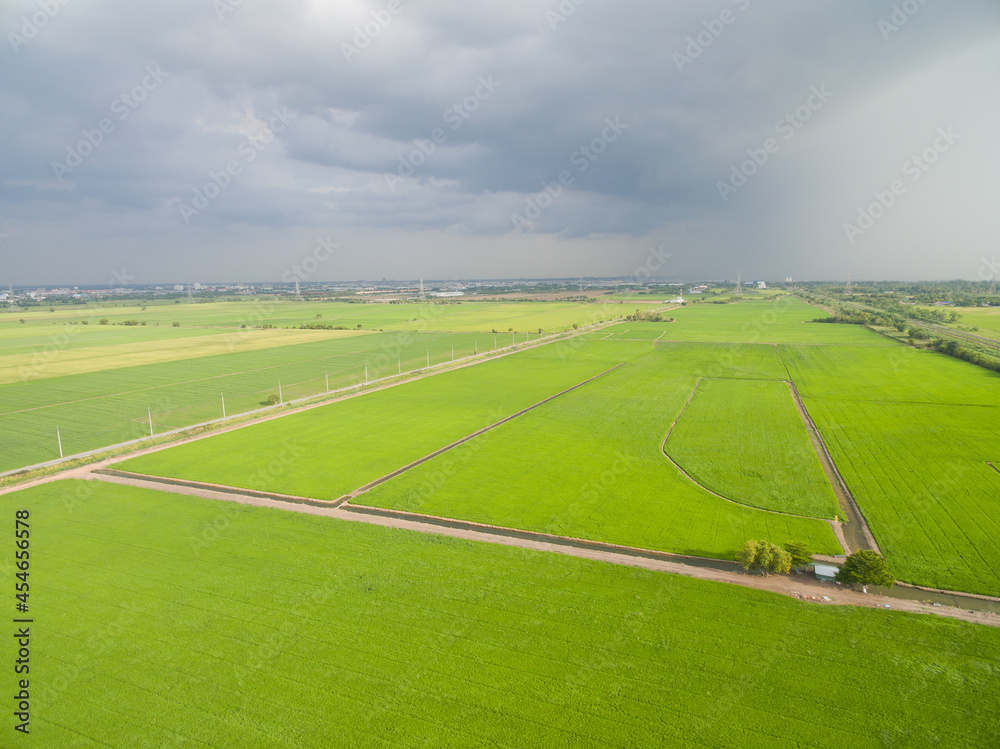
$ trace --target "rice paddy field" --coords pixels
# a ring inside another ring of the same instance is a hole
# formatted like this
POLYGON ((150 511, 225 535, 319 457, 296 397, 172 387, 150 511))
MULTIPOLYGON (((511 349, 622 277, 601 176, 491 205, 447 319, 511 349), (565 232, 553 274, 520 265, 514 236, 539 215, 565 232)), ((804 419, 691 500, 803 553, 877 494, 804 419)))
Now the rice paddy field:
POLYGON ((751 506, 802 515, 830 518, 839 512, 838 501, 817 457, 802 419, 797 411, 789 386, 783 382, 728 379, 706 379, 700 381, 688 405, 665 443, 665 451, 702 485, 729 498, 751 506))
MULTIPOLYGON (((594 382, 429 461, 353 499, 352 503, 457 518, 496 525, 700 556, 734 559, 747 538, 765 538, 782 544, 792 540, 805 540, 816 553, 842 553, 829 525, 821 521, 765 511, 732 497, 715 497, 679 472, 660 449, 668 429, 686 404, 696 381, 690 373, 713 365, 720 352, 715 345, 686 344, 652 348, 632 344, 594 342, 606 350, 645 350, 644 355, 594 382)), ((771 378, 783 372, 773 347, 747 346, 727 351, 735 362, 727 372, 730 377, 771 378)), ((784 513, 799 510, 800 497, 785 496, 784 513)), ((779 437, 783 445, 792 442, 807 435, 796 432, 779 437)), ((742 484, 733 481, 740 499, 749 497, 742 484)), ((780 459, 780 450, 754 457, 780 459)), ((734 382, 771 384, 765 380, 741 379, 734 382)), ((779 465, 772 459, 760 466, 764 470, 779 465)))
POLYGON ((785 373, 774 347, 685 344, 655 348, 633 343, 592 341, 580 345, 557 344, 359 397, 267 423, 125 461, 118 465, 128 471, 211 482, 332 500, 514 412, 619 364, 620 368, 425 463, 359 497, 353 502, 623 544, 712 557, 733 558, 747 537, 807 541, 817 553, 841 552, 830 527, 822 521, 769 512, 713 496, 684 477, 664 456, 660 447, 669 426, 684 406, 696 381, 691 373, 726 364, 726 376, 775 380, 785 373), (275 445, 296 445, 295 466, 277 471, 259 470, 275 445))
POLYGON ((932 352, 905 349, 789 347, 781 351, 806 405, 827 441, 832 454, 899 579, 928 586, 1000 595, 1000 474, 989 464, 1000 465, 1000 375, 932 352))
POLYGON ((274 338, 271 331, 252 331, 245 342, 238 333, 231 347, 226 334, 181 339, 172 343, 197 342, 196 347, 153 345, 146 354, 136 354, 133 349, 151 344, 139 343, 76 349, 72 357, 87 356, 92 371, 63 375, 63 362, 50 369, 41 365, 37 377, 0 385, 0 470, 7 470, 58 458, 57 426, 66 456, 150 435, 150 422, 155 433, 223 417, 223 401, 227 416, 263 407, 272 394, 287 401, 365 382, 417 370, 457 358, 503 345, 494 335, 459 333, 375 333, 358 335, 347 331, 282 331, 274 338), (126 355, 116 350, 129 348, 130 365, 118 366, 126 355), (260 333, 265 340, 253 340, 260 333), (150 363, 136 363, 146 357, 150 363))
POLYGON ((480 302, 407 304, 279 301, 267 298, 208 303, 151 303, 147 306, 87 305, 0 312, 0 472, 57 459, 61 444, 65 456, 220 417, 231 415, 260 408, 272 394, 287 401, 406 372, 526 341, 625 314, 617 305, 556 302, 480 302), (347 330, 298 329, 303 324, 342 326, 347 330))
MULTIPOLYGON (((35 644, 32 654, 32 733, 17 737, 16 746, 69 749, 203 746, 276 747, 659 747, 780 746, 983 747, 993 745, 1000 716, 1000 629, 877 609, 818 606, 775 594, 562 556, 93 482, 60 481, 1 497, 6 510, 29 509, 32 517, 35 644), (213 542, 199 549, 188 540, 209 526, 218 532, 213 542)), ((16 641, 5 636, 1 656, 12 663, 16 641)))
POLYGON ((675 322, 652 323, 646 322, 623 322, 612 330, 592 334, 596 337, 626 340, 655 340, 659 342, 707 342, 757 344, 799 343, 804 344, 846 344, 893 345, 889 341, 875 333, 854 325, 812 323, 814 319, 829 317, 828 313, 787 296, 723 304, 703 303, 691 304, 663 313, 667 317, 673 317, 675 322))
POLYGON ((807 322, 824 314, 802 303, 783 298, 726 305, 698 305, 677 310, 674 323, 626 323, 498 361, 412 384, 126 462, 129 470, 333 499, 526 406, 618 364, 621 368, 391 480, 353 500, 357 503, 702 556, 732 558, 745 539, 806 540, 817 552, 840 553, 828 524, 797 515, 831 518, 839 510, 782 379, 794 381, 897 578, 914 584, 997 595, 1000 591, 1000 474, 988 464, 1000 461, 995 425, 1000 422, 1000 377, 964 362, 902 346, 859 327, 807 322), (295 471, 261 472, 259 457, 301 435, 307 437, 295 471), (660 335, 673 325, 691 337, 716 337, 735 327, 747 330, 751 342, 670 342, 660 335), (700 381, 718 380, 693 401, 665 447, 691 479, 672 466, 660 447, 700 381), (845 331, 840 342, 827 341, 828 331, 845 331), (429 425, 449 421, 447 430, 429 425))
POLYGON ((183 478, 324 499, 334 499, 450 443, 620 364, 626 352, 604 346, 574 350, 570 356, 556 346, 545 346, 467 368, 454 370, 187 444, 127 460, 118 465, 126 470, 177 478, 183 478), (287 448, 288 464, 272 470, 269 463, 280 448, 287 448))
MULTIPOLYGON (((118 304, 105 306, 95 304, 55 307, 51 313, 47 308, 35 308, 14 312, 0 311, 0 339, 5 338, 4 329, 40 327, 39 334, 44 336, 46 328, 87 321, 87 327, 98 325, 101 319, 107 319, 110 327, 126 320, 136 320, 148 327, 172 327, 176 321, 182 327, 239 328, 242 324, 250 328, 267 324, 283 328, 318 322, 368 330, 403 330, 469 332, 514 331, 522 333, 583 325, 596 317, 625 314, 626 307, 594 303, 521 301, 517 302, 450 300, 446 302, 371 303, 323 302, 282 300, 266 297, 248 298, 238 301, 184 302, 174 303, 152 302, 141 305, 118 304)), ((662 301, 650 299, 646 304, 662 301)))
MULTIPOLYGON (((957 325, 963 328, 974 327, 980 328, 980 333, 988 337, 996 337, 1000 332, 1000 307, 946 307, 945 312, 955 311, 960 317, 957 325)), ((927 311, 941 311, 941 307, 923 307, 927 311)))

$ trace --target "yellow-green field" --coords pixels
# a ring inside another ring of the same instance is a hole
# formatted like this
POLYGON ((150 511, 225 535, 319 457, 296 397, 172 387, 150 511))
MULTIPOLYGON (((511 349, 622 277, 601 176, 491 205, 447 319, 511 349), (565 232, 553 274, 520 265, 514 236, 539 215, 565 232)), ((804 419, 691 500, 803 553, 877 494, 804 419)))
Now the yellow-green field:
POLYGON ((372 302, 366 303, 278 301, 270 298, 248 298, 242 301, 161 303, 127 306, 102 306, 95 304, 68 307, 60 306, 51 312, 45 307, 16 312, 0 311, 0 342, 6 338, 8 329, 88 321, 88 326, 108 327, 124 321, 135 320, 149 327, 172 327, 175 321, 182 327, 205 326, 231 328, 259 326, 265 324, 286 327, 310 323, 342 325, 354 330, 359 324, 364 329, 473 332, 510 331, 520 332, 561 329, 629 312, 623 305, 571 302, 522 302, 466 301, 395 303, 372 302), (100 319, 108 319, 108 326, 99 326, 100 319))

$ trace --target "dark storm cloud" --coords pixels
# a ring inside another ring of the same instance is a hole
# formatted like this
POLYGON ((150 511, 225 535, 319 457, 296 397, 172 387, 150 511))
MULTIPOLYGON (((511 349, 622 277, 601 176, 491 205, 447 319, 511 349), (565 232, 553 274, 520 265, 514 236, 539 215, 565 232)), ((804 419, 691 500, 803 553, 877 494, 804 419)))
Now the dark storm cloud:
POLYGON ((767 3, 756 0, 701 2, 407 2, 304 3, 192 0, 161 5, 47 0, 10 3, 0 17, 7 39, 1 63, 0 232, 10 235, 0 250, 0 275, 28 282, 59 269, 63 279, 120 258, 162 274, 172 243, 196 251, 175 254, 177 264, 201 261, 246 280, 273 272, 269 264, 248 258, 284 252, 317 231, 350 234, 363 257, 350 266, 375 277, 390 274, 370 247, 399 232, 436 238, 420 243, 429 275, 457 265, 473 276, 496 265, 472 262, 474 247, 499 241, 522 263, 525 245, 546 234, 588 248, 579 268, 567 269, 564 253, 539 252, 505 275, 630 273, 651 245, 670 243, 676 258, 670 274, 731 277, 738 263, 763 275, 865 275, 970 275, 949 256, 927 248, 921 261, 913 261, 913 240, 967 245, 968 264, 996 237, 983 228, 989 217, 978 198, 995 181, 984 165, 997 155, 997 136, 977 124, 996 120, 995 72, 1000 13, 995 3, 886 2, 767 3), (847 241, 842 228, 899 170, 908 152, 948 124, 964 131, 964 140, 859 243, 847 241), (966 194, 928 235, 926 207, 957 190, 966 194), (906 261, 909 273, 890 272, 906 261))

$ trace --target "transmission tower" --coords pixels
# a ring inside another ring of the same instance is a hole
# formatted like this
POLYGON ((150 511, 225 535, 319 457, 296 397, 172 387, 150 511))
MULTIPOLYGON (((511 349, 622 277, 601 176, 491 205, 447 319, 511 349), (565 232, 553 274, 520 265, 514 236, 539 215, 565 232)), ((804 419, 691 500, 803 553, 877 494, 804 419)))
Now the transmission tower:
POLYGON ((187 288, 187 299, 189 303, 193 303, 193 299, 192 292, 193 285, 189 284, 187 288))
POLYGON ((297 300, 301 300, 301 294, 300 290, 299 281, 295 281, 295 296, 297 300))
POLYGON ((852 286, 851 275, 849 272, 848 278, 845 289, 845 294, 852 294, 852 286))
POLYGON ((14 298, 14 292, 13 294, 12 284, 10 284, 9 287, 8 297, 9 309, 12 312, 18 309, 18 307, 14 298))
POLYGON ((735 296, 739 297, 743 297, 742 284, 742 280, 741 270, 738 273, 738 278, 736 286, 735 296))

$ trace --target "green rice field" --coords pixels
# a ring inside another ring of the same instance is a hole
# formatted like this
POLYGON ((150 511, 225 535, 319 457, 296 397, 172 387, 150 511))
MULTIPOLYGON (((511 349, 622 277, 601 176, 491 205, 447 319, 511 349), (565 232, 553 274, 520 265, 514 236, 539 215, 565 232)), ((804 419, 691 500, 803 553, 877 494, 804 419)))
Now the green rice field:
POLYGON ((628 352, 606 347, 574 350, 572 356, 562 357, 558 346, 546 346, 470 367, 447 372, 256 425, 121 462, 123 469, 162 476, 199 480, 323 499, 334 499, 473 432, 619 364, 628 352), (271 459, 281 448, 289 455, 289 464, 271 468, 271 459))
POLYGON ((388 303, 384 302, 360 303, 277 300, 266 296, 235 301, 220 301, 189 303, 152 302, 141 306, 119 304, 104 306, 93 303, 73 307, 36 308, 14 312, 0 311, 0 340, 8 329, 40 327, 39 335, 45 335, 44 329, 88 320, 88 327, 97 326, 101 319, 108 319, 109 327, 126 320, 136 320, 148 327, 172 327, 175 321, 182 327, 205 326, 226 328, 253 327, 265 324, 286 327, 319 322, 369 330, 395 330, 477 332, 538 331, 588 324, 597 318, 626 313, 626 307, 615 304, 525 301, 521 302, 469 301, 388 303))
POLYGON ((819 461, 789 388, 785 382, 726 379, 706 379, 700 381, 688 405, 665 444, 665 451, 702 485, 726 497, 751 506, 794 514, 831 518, 839 512, 838 501, 819 461))
POLYGON ((652 323, 648 322, 624 322, 612 330, 593 333, 594 338, 654 340, 661 342, 729 342, 770 344, 787 343, 816 344, 864 344, 888 346, 893 344, 879 335, 855 325, 812 323, 813 319, 830 317, 827 313, 789 296, 724 304, 703 303, 692 304, 663 313, 665 317, 675 317, 675 322, 652 323))
POLYGON ((284 400, 314 395, 376 379, 520 343, 625 314, 620 305, 568 302, 357 303, 280 301, 262 298, 204 303, 151 303, 145 306, 87 305, 0 312, 0 472, 60 458, 60 440, 64 456, 101 448, 156 433, 221 417, 240 413, 261 407, 280 388, 284 400), (304 323, 344 327, 348 330, 300 330, 304 323))
MULTIPOLYGON (((657 348, 609 375, 425 463, 354 499, 352 503, 451 517, 491 524, 700 556, 734 558, 747 538, 765 538, 782 544, 792 540, 805 540, 816 553, 840 554, 841 550, 828 523, 765 511, 713 496, 690 481, 668 461, 660 449, 669 426, 685 406, 695 382, 690 372, 712 365, 718 352, 713 345, 681 344, 657 348)), ((728 374, 734 377, 774 377, 781 366, 772 347, 748 346, 729 351, 735 361, 728 374)), ((636 345, 602 342, 604 348, 636 345)), ((798 432, 782 437, 783 441, 799 437, 798 432)), ((738 494, 750 496, 741 483, 738 494)))
POLYGON ((774 347, 683 344, 654 350, 642 344, 593 341, 583 344, 556 344, 357 398, 123 462, 123 469, 161 476, 192 479, 332 500, 501 418, 620 363, 625 366, 418 467, 360 497, 355 502, 682 553, 731 558, 749 536, 779 541, 806 540, 816 552, 833 554, 842 551, 827 523, 766 512, 717 498, 695 486, 671 465, 660 449, 664 436, 689 396, 695 380, 691 373, 727 362, 729 376, 774 379, 785 372, 774 347), (276 471, 260 470, 277 445, 295 445, 295 465, 276 471))
MULTIPOLYGON (((8 718, 3 745, 68 749, 211 746, 272 747, 712 747, 983 747, 993 745, 1000 716, 1000 630, 947 619, 874 609, 819 606, 759 591, 562 556, 93 482, 60 481, 2 497, 6 509, 29 509, 34 540, 32 613, 36 618, 31 667, 32 715, 31 736, 14 735, 8 718), (198 548, 189 539, 213 529, 212 541, 198 548)), ((9 635, 0 649, 11 664, 16 643, 9 635)))
POLYGON ((36 378, 0 386, 0 471, 58 458, 57 426, 65 455, 90 450, 149 435, 151 417, 155 433, 223 417, 223 398, 227 416, 263 407, 270 396, 280 395, 286 400, 320 394, 328 390, 364 383, 366 379, 373 380, 450 361, 453 355, 459 358, 505 344, 489 334, 409 333, 379 333, 344 336, 341 331, 323 332, 312 342, 230 351, 222 334, 214 336, 215 354, 82 373, 36 378))
POLYGON ((987 463, 1000 463, 1000 375, 936 353, 906 349, 787 347, 781 352, 836 462, 899 579, 928 586, 1000 595, 1000 474, 987 463))
POLYGON ((616 364, 624 367, 382 485, 355 500, 373 505, 683 553, 730 558, 748 537, 808 541, 816 551, 840 551, 827 524, 781 513, 829 518, 839 510, 823 475, 784 385, 749 381, 793 380, 895 573, 902 581, 987 594, 1000 594, 1000 474, 986 464, 1000 460, 995 424, 1000 422, 1000 377, 964 362, 902 346, 857 326, 808 323, 824 314, 800 302, 783 298, 726 305, 696 305, 677 310, 674 323, 625 323, 514 357, 450 374, 440 384, 414 384, 137 459, 125 465, 129 470, 333 499, 508 414, 616 364), (733 383, 693 401, 667 446, 671 455, 703 485, 733 502, 726 502, 700 489, 669 464, 659 447, 701 377, 733 383), (303 457, 294 471, 261 472, 258 457, 304 433, 303 457), (707 338, 744 328, 752 342, 676 343, 660 336, 669 327, 714 329, 707 338), (419 405, 409 406, 407 392, 419 393, 419 405), (510 397, 497 395, 500 381, 510 397), (433 427, 444 417, 448 429, 433 427), (451 420, 455 407, 466 414, 451 420))

